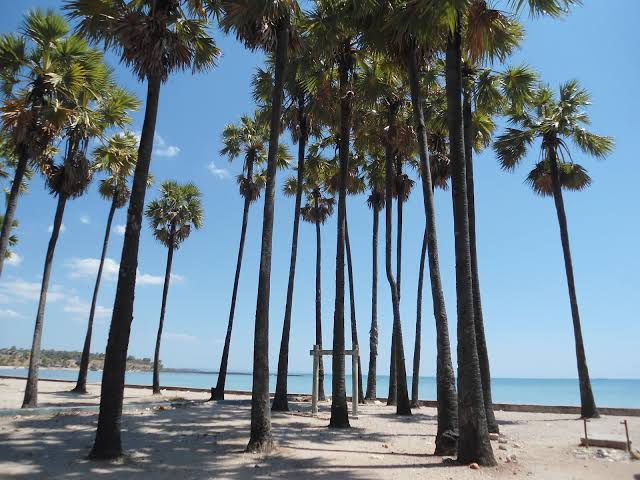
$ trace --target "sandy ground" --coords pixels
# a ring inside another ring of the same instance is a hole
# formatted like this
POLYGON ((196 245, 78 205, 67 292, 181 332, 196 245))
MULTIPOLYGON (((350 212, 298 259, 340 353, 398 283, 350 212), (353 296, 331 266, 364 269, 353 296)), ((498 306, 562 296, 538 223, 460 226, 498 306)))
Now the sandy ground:
MULTIPOLYGON (((322 404, 319 418, 311 417, 309 403, 291 403, 292 412, 272 414, 273 432, 278 445, 278 451, 267 457, 243 453, 249 434, 250 403, 247 397, 235 396, 224 402, 197 403, 186 406, 139 407, 126 411, 123 420, 123 440, 128 456, 120 462, 93 462, 85 459, 93 441, 97 415, 90 412, 61 414, 0 416, 0 478, 22 479, 33 478, 64 479, 281 479, 432 479, 436 480, 493 479, 589 480, 593 479, 640 480, 640 461, 632 462, 623 451, 578 447, 583 422, 569 415, 497 412, 503 438, 492 443, 500 466, 477 470, 451 465, 432 455, 436 428, 435 409, 416 409, 412 417, 397 417, 393 408, 380 405, 363 405, 359 418, 351 420, 352 429, 328 430, 329 404, 322 404)), ((85 397, 68 394, 71 384, 40 382, 40 402, 42 406, 98 403, 98 386, 91 386, 91 393, 85 397)), ((0 379, 0 407, 9 408, 19 406, 25 381, 0 379)), ((620 417, 604 417, 590 423, 590 435, 602 434, 619 437, 624 435, 620 417)), ((126 403, 157 402, 148 390, 127 389, 126 403)), ((172 391, 164 393, 164 398, 207 399, 205 394, 172 391)), ((630 431, 636 446, 640 444, 640 418, 628 418, 630 431)))

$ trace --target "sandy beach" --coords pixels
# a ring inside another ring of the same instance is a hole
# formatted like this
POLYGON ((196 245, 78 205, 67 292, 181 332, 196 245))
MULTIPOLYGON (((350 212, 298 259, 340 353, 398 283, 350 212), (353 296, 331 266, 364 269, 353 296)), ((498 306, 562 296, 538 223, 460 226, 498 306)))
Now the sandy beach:
MULTIPOLYGON (((0 417, 0 478, 25 478, 210 479, 405 479, 409 478, 464 479, 640 479, 640 462, 630 460, 625 451, 578 447, 583 423, 571 415, 504 412, 497 412, 502 434, 500 440, 492 442, 499 467, 472 470, 467 466, 452 465, 442 458, 432 456, 436 428, 435 409, 418 408, 411 417, 397 417, 393 408, 382 405, 362 405, 359 418, 351 420, 352 429, 337 431, 328 429, 329 403, 322 404, 319 418, 311 417, 309 402, 293 402, 291 412, 272 414, 273 430, 278 446, 277 453, 265 458, 242 452, 248 440, 250 407, 249 397, 234 395, 224 402, 186 402, 182 400, 207 400, 205 393, 180 391, 163 392, 162 399, 152 396, 150 390, 126 389, 125 404, 150 403, 126 410, 123 420, 123 435, 127 457, 121 462, 92 462, 85 459, 92 443, 97 416, 95 412, 77 411, 30 416, 27 411, 0 417), (156 405, 161 399, 168 403, 156 405)), ((42 381, 40 387, 40 406, 85 406, 99 403, 99 387, 91 384, 89 395, 81 396, 68 393, 72 384, 42 381)), ((2 379, 0 383, 0 408, 19 408, 24 381, 2 379)), ((591 435, 625 436, 620 417, 606 416, 589 424, 591 435)), ((640 444, 640 417, 627 418, 634 445, 640 444)))

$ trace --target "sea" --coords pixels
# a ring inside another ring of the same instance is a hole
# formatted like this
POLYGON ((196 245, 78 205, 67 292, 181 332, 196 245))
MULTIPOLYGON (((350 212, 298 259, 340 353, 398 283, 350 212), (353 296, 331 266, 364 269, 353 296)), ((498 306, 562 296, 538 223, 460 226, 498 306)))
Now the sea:
MULTIPOLYGON (((493 402, 500 403, 579 406, 579 388, 577 379, 493 378, 492 383, 493 402)), ((597 405, 604 407, 640 408, 640 379, 591 379, 597 405)), ((191 370, 187 371, 161 371, 161 385, 166 386, 198 388, 210 388, 216 384, 218 373, 209 371, 191 370)), ((312 384, 312 375, 303 373, 288 375, 288 389, 290 393, 310 394, 312 384)), ((227 374, 226 390, 250 391, 252 386, 252 377, 250 373, 233 372, 227 374)), ((70 369, 58 369, 40 368, 40 379, 55 379, 76 381, 77 371, 70 369)), ((420 400, 435 400, 435 377, 420 377, 419 388, 420 400)), ((152 372, 131 371, 126 373, 126 384, 152 385, 152 372)), ((387 397, 389 376, 385 375, 377 375, 377 396, 387 397)), ((0 376, 10 376, 27 377, 27 368, 1 368, 0 376)), ((100 383, 102 371, 88 371, 88 383, 100 383)), ((325 374, 325 394, 331 395, 331 374, 325 374)), ((351 375, 346 375, 347 395, 351 393, 351 375)), ((270 380, 270 391, 275 391, 276 377, 273 373, 270 380)), ((367 384, 367 376, 363 375, 364 389, 367 384)), ((409 390, 411 387, 409 376, 409 390)), ((2 386, 0 378, 0 390, 2 386)))

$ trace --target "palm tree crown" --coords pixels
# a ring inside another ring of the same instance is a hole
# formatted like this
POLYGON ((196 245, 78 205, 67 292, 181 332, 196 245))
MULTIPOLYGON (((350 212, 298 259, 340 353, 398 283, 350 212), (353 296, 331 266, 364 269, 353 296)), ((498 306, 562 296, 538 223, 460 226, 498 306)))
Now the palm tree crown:
POLYGON ((178 249, 180 245, 190 234, 193 228, 201 229, 203 221, 203 209, 201 203, 201 194, 197 186, 193 183, 180 184, 175 181, 164 181, 160 187, 161 198, 150 202, 144 214, 149 218, 155 238, 168 248, 178 249))

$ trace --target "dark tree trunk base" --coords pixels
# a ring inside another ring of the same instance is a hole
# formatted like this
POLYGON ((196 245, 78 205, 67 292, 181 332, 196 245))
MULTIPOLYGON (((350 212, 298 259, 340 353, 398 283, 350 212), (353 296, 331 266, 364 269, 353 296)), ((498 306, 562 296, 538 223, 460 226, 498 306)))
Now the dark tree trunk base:
POLYGON ((83 387, 77 386, 71 390, 70 393, 83 394, 88 394, 86 387, 83 387))
POLYGON ((269 454, 275 449, 275 444, 272 438, 269 436, 268 438, 260 440, 250 440, 250 441, 245 450, 246 453, 269 454))
POLYGON ((101 451, 97 451, 95 446, 91 451, 87 457, 89 460, 98 461, 102 461, 117 460, 122 458, 126 455, 120 450, 114 449, 105 450, 101 451))
POLYGON ((153 390, 152 394, 155 395, 162 395, 161 390, 153 390))
POLYGON ((215 388, 211 388, 211 396, 210 400, 217 401, 222 401, 225 399, 224 394, 224 390, 220 390, 214 387, 215 388))
POLYGON ((288 400, 287 395, 280 395, 276 394, 271 407, 272 411, 287 412, 289 411, 288 400))
POLYGON ((457 453, 457 445, 458 437, 457 433, 453 432, 445 432, 440 435, 436 437, 436 447, 433 455, 440 456, 455 456, 457 453))

